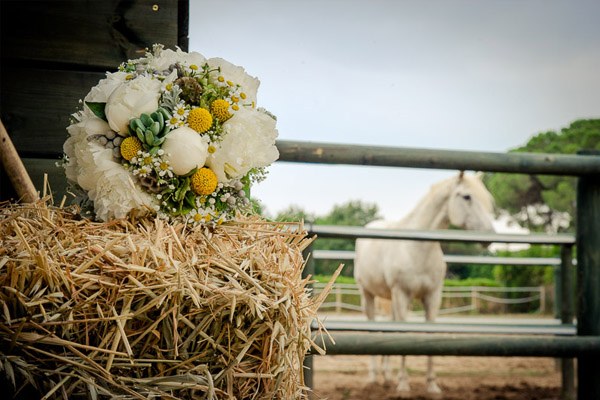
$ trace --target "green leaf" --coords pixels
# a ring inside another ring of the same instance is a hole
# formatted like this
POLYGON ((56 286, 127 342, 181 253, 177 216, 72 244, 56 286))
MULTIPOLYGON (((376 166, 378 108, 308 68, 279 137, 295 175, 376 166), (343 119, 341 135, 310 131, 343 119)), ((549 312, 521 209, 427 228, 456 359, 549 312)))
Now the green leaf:
POLYGON ((133 125, 135 130, 141 129, 143 133, 144 130, 145 132, 146 127, 145 127, 140 119, 136 119, 132 120, 132 125, 133 125))
POLYGON ((159 125, 159 126, 163 126, 165 121, 164 116, 161 112, 157 111, 157 112, 152 113, 151 117, 160 124, 159 125))
POLYGON ((153 141, 154 137, 151 131, 150 132, 149 130, 145 132, 145 143, 149 144, 151 146, 153 145, 153 141))
POLYGON ((146 127, 150 127, 154 121, 152 119, 148 114, 142 113, 144 114, 141 114, 140 118, 139 118, 144 125, 146 127))
POLYGON ((158 135, 160 130, 160 126, 159 122, 155 122, 151 124, 150 129, 154 135, 158 135))
POLYGON ((185 203, 187 203, 190 207, 195 208, 196 206, 195 202, 196 198, 195 194, 191 191, 188 191, 186 195, 184 201, 185 199, 185 203))
POLYGON ((161 108, 158 109, 158 112, 163 115, 164 120, 167 120, 171 118, 171 114, 166 109, 161 107, 161 108))
POLYGON ((104 102, 85 102, 85 103, 92 112, 99 118, 107 122, 109 122, 108 121, 105 114, 105 109, 106 103, 104 102))
POLYGON ((187 192, 189 191, 190 187, 190 182, 189 178, 187 178, 182 181, 182 183, 176 191, 175 194, 175 200, 181 203, 184 199, 187 192))
POLYGON ((197 172, 198 168, 197 167, 193 169, 189 172, 183 175, 182 176, 182 177, 187 178, 191 176, 197 172))

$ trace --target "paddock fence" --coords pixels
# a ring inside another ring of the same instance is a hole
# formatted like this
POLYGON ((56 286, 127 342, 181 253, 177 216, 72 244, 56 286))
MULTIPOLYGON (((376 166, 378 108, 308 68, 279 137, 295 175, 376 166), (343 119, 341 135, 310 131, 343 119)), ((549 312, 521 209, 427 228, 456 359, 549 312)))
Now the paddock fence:
MULTIPOLYGON (((464 287, 444 287, 442 293, 442 306, 437 315, 445 315, 461 313, 481 313, 486 311, 481 302, 489 303, 492 307, 486 307, 494 310, 503 309, 508 305, 532 303, 532 310, 535 306, 535 313, 543 315, 547 310, 545 286, 523 287, 500 287, 466 286, 464 287), (453 305, 444 308, 444 303, 453 303, 454 298, 459 300, 455 303, 468 303, 464 305, 453 305), (506 294, 519 293, 521 297, 507 297, 506 294)), ((336 313, 349 312, 362 312, 360 288, 357 284, 336 283, 332 287, 328 297, 320 306, 319 311, 332 311, 336 313)), ((322 283, 315 283, 313 292, 316 296, 321 293, 327 284, 322 283)), ((422 309, 411 312, 416 315, 424 315, 422 309)), ((386 309, 379 312, 387 315, 391 314, 386 309)))
MULTIPOLYGON (((289 141, 279 141, 280 161, 287 162, 484 171, 489 172, 574 176, 578 178, 577 191, 577 220, 576 235, 514 235, 460 231, 424 231, 390 230, 332 226, 309 226, 309 234, 319 237, 366 238, 504 243, 554 244, 561 245, 561 272, 562 300, 560 306, 561 325, 542 327, 524 327, 520 329, 480 324, 469 328, 469 336, 458 334, 465 333, 465 325, 451 325, 428 324, 417 326, 406 323, 369 322, 354 330, 350 324, 339 326, 327 326, 328 336, 315 331, 316 340, 324 345, 329 355, 448 355, 471 356, 525 356, 562 358, 562 399, 571 399, 576 397, 580 399, 600 398, 600 380, 596 378, 600 364, 600 153, 596 151, 583 151, 575 155, 566 155, 527 153, 494 153, 321 143, 289 141), (571 305, 572 294, 567 291, 571 286, 572 252, 577 248, 577 312, 571 305), (573 358, 577 358, 577 390, 574 389, 574 367, 573 358), (578 321, 573 325, 573 316, 578 321)), ((310 257, 305 273, 312 274, 310 257)), ((313 378, 307 373, 306 382, 310 387, 313 378)), ((312 364, 310 356, 306 361, 309 372, 312 364)))
MULTIPOLYGON (((525 287, 445 286, 442 292, 442 306, 438 314, 444 315, 468 312, 473 313, 503 311, 508 306, 516 304, 533 304, 529 311, 540 314, 544 314, 549 311, 546 289, 544 286, 525 287), (520 297, 506 295, 520 293, 520 297), (490 307, 483 307, 486 303, 490 307)), ((444 261, 449 264, 507 265, 540 267, 547 266, 560 267, 562 260, 558 257, 503 257, 467 255, 445 254, 444 261)), ((359 286, 353 283, 334 283, 329 295, 321 306, 319 310, 338 313, 347 312, 359 312, 363 311, 359 286)), ((311 256, 315 261, 320 260, 353 261, 355 255, 354 251, 335 250, 313 250, 311 256)), ((556 274, 556 282, 553 302, 562 298, 562 294, 557 292, 562 287, 560 283, 560 275, 556 274)), ((314 292, 317 296, 327 285, 323 283, 314 283, 314 292)), ((555 307, 554 314, 560 318, 560 310, 555 307)), ((422 311, 415 311, 415 315, 423 315, 422 311)))

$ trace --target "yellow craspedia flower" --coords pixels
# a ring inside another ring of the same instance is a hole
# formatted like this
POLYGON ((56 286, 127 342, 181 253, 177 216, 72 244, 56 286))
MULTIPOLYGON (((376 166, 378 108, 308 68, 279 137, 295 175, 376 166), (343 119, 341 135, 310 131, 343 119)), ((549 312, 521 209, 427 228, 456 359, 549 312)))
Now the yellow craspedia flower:
POLYGON ((207 131, 212 125, 213 121, 212 116, 209 111, 203 108, 199 107, 191 110, 189 113, 187 121, 190 128, 194 129, 197 133, 203 133, 207 131))
POLYGON ((210 195, 216 190, 218 182, 216 174, 208 168, 204 167, 205 168, 201 168, 192 175, 190 182, 191 188, 196 194, 201 195, 210 195))
POLYGON ((219 121, 224 122, 232 116, 229 112, 230 105, 228 101, 223 99, 218 99, 213 102, 210 107, 212 113, 219 121))
POLYGON ((122 156, 125 160, 129 161, 136 156, 138 152, 142 149, 142 143, 137 137, 133 136, 129 136, 123 140, 120 146, 120 152, 122 156))

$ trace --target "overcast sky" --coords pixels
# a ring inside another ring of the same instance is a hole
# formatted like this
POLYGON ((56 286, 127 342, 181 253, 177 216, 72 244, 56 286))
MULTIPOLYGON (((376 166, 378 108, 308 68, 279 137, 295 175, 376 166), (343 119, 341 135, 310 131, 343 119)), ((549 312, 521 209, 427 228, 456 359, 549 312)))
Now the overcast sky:
MULTIPOLYGON (((248 73, 259 78, 258 104, 278 116, 279 139, 426 148, 503 152, 526 143, 532 135, 549 130, 559 130, 579 118, 600 118, 600 1, 513 0, 429 1, 326 1, 190 0, 190 49, 209 57, 221 57, 245 68, 248 73)), ((253 195, 261 200, 271 216, 293 204, 318 215, 325 215, 337 204, 358 200, 377 204, 386 219, 399 219, 415 205, 433 183, 454 173, 450 171, 396 168, 308 165, 279 162, 271 166, 267 180, 253 188, 253 195)))

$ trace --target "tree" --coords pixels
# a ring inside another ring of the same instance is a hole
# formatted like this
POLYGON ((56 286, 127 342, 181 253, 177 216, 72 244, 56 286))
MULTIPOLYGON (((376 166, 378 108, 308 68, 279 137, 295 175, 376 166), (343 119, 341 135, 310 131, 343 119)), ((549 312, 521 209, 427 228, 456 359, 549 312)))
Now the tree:
POLYGON ((290 222, 309 221, 314 221, 316 217, 312 214, 307 212, 300 207, 296 205, 290 205, 285 209, 280 211, 275 218, 276 221, 290 222))
MULTIPOLYGON (((327 215, 316 219, 316 224, 329 225, 363 226, 370 222, 379 218, 377 205, 364 203, 358 200, 352 200, 340 205, 335 205, 331 212, 327 215)), ((355 247, 355 240, 349 239, 329 239, 326 238, 315 241, 314 249, 331 250, 346 250, 353 251, 355 247)), ((333 273, 338 267, 340 262, 335 260, 318 260, 315 264, 315 269, 316 273, 328 275, 333 273)), ((341 274, 345 276, 353 276, 353 261, 346 262, 341 274)))
MULTIPOLYGON (((352 200, 340 205, 335 205, 330 213, 324 216, 318 217, 308 213, 300 207, 293 205, 278 213, 276 220, 281 221, 313 221, 318 224, 323 225, 333 225, 362 226, 380 217, 377 205, 364 203, 358 200, 352 200)), ((350 239, 330 239, 325 238, 316 240, 314 244, 314 249, 319 250, 354 250, 355 241, 350 239)), ((315 265, 315 270, 316 274, 330 275, 338 268, 340 262, 335 260, 316 260, 315 265)), ((346 266, 342 271, 342 275, 349 276, 353 276, 353 262, 345 262, 346 266)))
POLYGON ((378 218, 378 206, 374 204, 368 204, 364 203, 359 200, 351 200, 341 205, 335 205, 332 210, 327 216, 317 218, 316 223, 324 225, 337 225, 362 226, 378 218))
MULTIPOLYGON (((505 210, 524 226, 533 231, 559 232, 573 230, 575 213, 576 194, 576 179, 572 177, 537 175, 509 174, 498 173, 487 173, 484 179, 485 184, 493 195, 499 208, 505 210)), ((510 150, 510 152, 532 152, 574 154, 581 149, 592 150, 600 150, 600 119, 590 119, 576 121, 559 132, 549 131, 535 135, 523 146, 510 150)))

